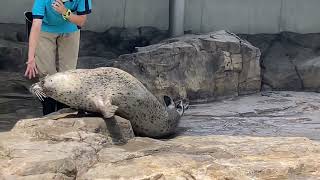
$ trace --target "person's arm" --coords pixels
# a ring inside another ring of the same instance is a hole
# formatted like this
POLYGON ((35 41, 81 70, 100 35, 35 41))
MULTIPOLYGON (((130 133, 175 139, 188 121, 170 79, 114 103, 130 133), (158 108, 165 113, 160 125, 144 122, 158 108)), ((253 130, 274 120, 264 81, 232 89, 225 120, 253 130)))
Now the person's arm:
MULTIPOLYGON (((82 27, 85 24, 86 20, 86 14, 83 14, 79 15, 71 13, 68 19, 71 22, 77 25, 78 26, 82 27)), ((61 0, 56 0, 52 5, 53 8, 62 15, 66 14, 66 13, 68 9, 66 8, 61 0)))
POLYGON ((87 18, 86 15, 78 15, 71 13, 70 17, 68 19, 69 21, 77 25, 78 26, 82 27, 85 23, 87 18))
POLYGON ((38 42, 41 29, 42 21, 42 19, 34 19, 33 21, 31 30, 29 38, 29 45, 28 58, 28 62, 31 61, 33 61, 35 56, 35 52, 38 42))
POLYGON ((39 39, 41 29, 42 21, 43 17, 44 19, 45 9, 45 1, 43 0, 35 0, 34 3, 32 10, 33 21, 32 24, 31 31, 29 35, 29 43, 28 54, 27 67, 25 72, 25 76, 26 76, 30 79, 36 77, 36 73, 37 75, 38 73, 35 60, 35 53, 36 49, 39 39))
POLYGON ((29 39, 29 46, 28 53, 27 68, 25 74, 25 76, 29 77, 29 79, 36 77, 36 73, 37 75, 38 73, 36 66, 35 57, 35 53, 38 42, 39 37, 41 29, 42 21, 42 19, 34 19, 32 25, 30 34, 29 39))

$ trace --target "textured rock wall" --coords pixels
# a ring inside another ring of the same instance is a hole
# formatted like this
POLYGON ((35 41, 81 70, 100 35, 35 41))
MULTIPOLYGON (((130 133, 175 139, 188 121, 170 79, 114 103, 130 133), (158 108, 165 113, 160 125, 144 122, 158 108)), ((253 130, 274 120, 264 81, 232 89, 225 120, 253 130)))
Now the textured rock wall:
POLYGON ((244 38, 260 49, 262 53, 261 60, 263 89, 305 91, 311 91, 320 92, 320 82, 319 78, 320 72, 320 34, 301 34, 286 32, 274 35, 268 34, 246 35, 240 35, 244 38))
POLYGON ((137 48, 138 52, 121 56, 115 61, 114 66, 125 70, 135 76, 145 84, 152 92, 158 96, 165 94, 170 95, 176 98, 187 98, 191 100, 206 101, 228 96, 235 96, 252 93, 260 91, 261 82, 260 77, 260 51, 249 43, 233 34, 225 31, 220 31, 202 35, 188 35, 173 39, 166 40, 158 44, 140 48, 137 48))

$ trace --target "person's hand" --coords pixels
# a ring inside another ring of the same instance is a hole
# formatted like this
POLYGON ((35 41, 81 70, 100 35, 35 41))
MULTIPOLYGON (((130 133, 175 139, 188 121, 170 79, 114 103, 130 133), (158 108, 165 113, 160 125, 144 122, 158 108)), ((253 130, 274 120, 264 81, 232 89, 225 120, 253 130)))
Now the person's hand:
POLYGON ((64 14, 67 12, 67 7, 66 9, 62 1, 63 0, 56 0, 53 4, 52 2, 52 6, 54 10, 63 15, 64 14))
POLYGON ((31 58, 33 59, 29 59, 27 63, 25 64, 27 64, 27 68, 25 72, 25 76, 29 78, 30 79, 35 78, 38 73, 37 66, 36 68, 35 58, 31 58))

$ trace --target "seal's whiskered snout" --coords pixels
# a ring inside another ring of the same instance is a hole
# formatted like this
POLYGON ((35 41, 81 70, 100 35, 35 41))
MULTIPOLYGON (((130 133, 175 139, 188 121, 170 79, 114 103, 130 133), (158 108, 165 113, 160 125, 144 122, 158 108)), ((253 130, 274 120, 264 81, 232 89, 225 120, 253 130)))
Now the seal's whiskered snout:
POLYGON ((33 95, 37 96, 39 100, 44 101, 44 97, 45 98, 47 97, 43 91, 42 87, 38 84, 40 83, 35 83, 37 84, 33 84, 29 89, 29 90, 33 95))

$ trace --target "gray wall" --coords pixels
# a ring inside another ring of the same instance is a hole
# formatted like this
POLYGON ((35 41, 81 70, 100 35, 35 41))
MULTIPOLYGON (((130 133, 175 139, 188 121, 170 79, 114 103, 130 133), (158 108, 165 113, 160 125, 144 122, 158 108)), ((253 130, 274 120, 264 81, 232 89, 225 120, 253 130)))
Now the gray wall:
POLYGON ((91 30, 102 31, 113 26, 124 27, 154 26, 163 29, 168 29, 169 10, 168 5, 170 0, 92 0, 93 4, 93 12, 90 16, 88 21, 87 28, 91 30))
POLYGON ((302 33, 307 33, 320 32, 320 0, 187 0, 185 28, 187 30, 193 30, 197 32, 206 32, 214 30, 225 29, 235 32, 240 33, 254 34, 255 33, 276 33, 282 31, 290 31, 302 33))
MULTIPOLYGON (((206 32, 225 29, 238 33, 246 33, 250 34, 259 33, 276 33, 282 31, 292 31, 302 33, 307 33, 320 32, 320 11, 318 10, 320 6, 320 0, 186 0, 185 30, 191 30, 194 32, 206 32)), ((111 26, 125 27, 154 26, 163 29, 168 29, 169 11, 169 0, 93 0, 93 12, 89 17, 86 29, 97 31, 103 31, 111 26)), ((31 8, 33 0, 2 0, 0 1, 7 6, 0 6, 0 23, 24 23, 23 12, 31 8)))

